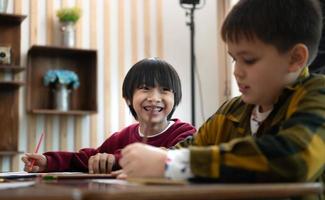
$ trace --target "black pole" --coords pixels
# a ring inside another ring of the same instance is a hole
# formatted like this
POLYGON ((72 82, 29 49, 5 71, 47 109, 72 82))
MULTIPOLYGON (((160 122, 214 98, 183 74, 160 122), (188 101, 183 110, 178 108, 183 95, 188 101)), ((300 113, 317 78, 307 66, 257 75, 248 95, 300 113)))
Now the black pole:
POLYGON ((196 4, 193 4, 193 6, 190 10, 190 22, 186 24, 190 27, 190 45, 191 63, 191 94, 192 98, 191 105, 191 112, 192 124, 194 127, 196 123, 195 116, 195 110, 196 112, 195 105, 195 62, 195 42, 194 38, 195 34, 194 13, 196 4))

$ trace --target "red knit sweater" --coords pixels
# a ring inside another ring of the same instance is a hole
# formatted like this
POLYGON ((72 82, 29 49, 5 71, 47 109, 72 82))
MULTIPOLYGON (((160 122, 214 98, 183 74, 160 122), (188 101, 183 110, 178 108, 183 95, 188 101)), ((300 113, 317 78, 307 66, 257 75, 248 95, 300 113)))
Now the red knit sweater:
MULTIPOLYGON (((92 148, 86 148, 82 149, 78 152, 63 152, 65 151, 48 152, 44 153, 47 159, 47 171, 88 171, 88 161, 90 157, 98 153, 105 153, 114 154, 116 161, 113 169, 119 169, 118 161, 121 157, 120 153, 121 149, 129 144, 142 141, 142 137, 138 133, 139 124, 137 123, 131 125, 112 135, 107 139, 105 141, 101 146, 96 149, 92 148)), ((182 140, 194 134, 196 130, 194 127, 187 123, 182 122, 178 119, 172 119, 176 122, 164 132, 154 137, 148 138, 147 143, 154 146, 159 147, 164 147, 168 148, 173 146, 182 140)))

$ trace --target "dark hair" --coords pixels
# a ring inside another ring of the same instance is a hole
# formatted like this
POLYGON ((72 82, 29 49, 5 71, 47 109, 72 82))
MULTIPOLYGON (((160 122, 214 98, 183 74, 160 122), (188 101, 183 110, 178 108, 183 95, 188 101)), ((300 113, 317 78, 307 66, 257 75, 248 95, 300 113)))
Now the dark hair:
POLYGON ((280 53, 286 52, 297 44, 302 43, 306 45, 309 51, 309 56, 308 63, 309 65, 316 56, 322 29, 322 13, 319 1, 317 0, 240 0, 233 8, 228 15, 223 23, 221 30, 222 39, 225 41, 237 42, 243 37, 249 41, 255 37, 268 44, 274 45, 280 53))
POLYGON ((122 90, 122 94, 124 99, 130 101, 132 105, 128 105, 130 110, 135 119, 137 119, 137 115, 133 107, 132 103, 133 95, 136 89, 144 85, 151 87, 158 85, 169 89, 173 91, 174 95, 174 106, 171 112, 167 117, 167 119, 170 119, 175 110, 176 106, 180 103, 182 97, 181 86, 181 82, 179 77, 175 69, 170 64, 165 61, 158 58, 146 58, 133 65, 126 75, 123 83, 122 90))

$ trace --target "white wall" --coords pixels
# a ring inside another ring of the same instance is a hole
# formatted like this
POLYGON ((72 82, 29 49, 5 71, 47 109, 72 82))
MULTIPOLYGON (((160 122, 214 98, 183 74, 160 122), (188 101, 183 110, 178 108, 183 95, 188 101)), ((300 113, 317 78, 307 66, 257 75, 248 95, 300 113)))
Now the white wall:
MULTIPOLYGON (((205 5, 202 9, 196 10, 194 14, 195 30, 195 49, 197 64, 196 66, 199 77, 200 78, 195 80, 196 86, 195 90, 196 102, 196 126, 198 127, 202 124, 203 120, 201 116, 203 112, 206 119, 215 112, 218 106, 218 83, 217 76, 218 72, 217 57, 217 49, 216 45, 217 41, 217 30, 216 15, 217 1, 213 0, 207 0, 205 5), (200 93, 198 84, 201 79, 202 98, 203 111, 202 111, 200 93)), ((174 64, 180 74, 183 86, 183 99, 181 104, 174 115, 186 121, 191 122, 191 94, 190 63, 190 29, 186 24, 191 19, 185 15, 185 10, 179 5, 179 1, 175 0, 164 0, 164 52, 165 58, 173 64, 174 64)))

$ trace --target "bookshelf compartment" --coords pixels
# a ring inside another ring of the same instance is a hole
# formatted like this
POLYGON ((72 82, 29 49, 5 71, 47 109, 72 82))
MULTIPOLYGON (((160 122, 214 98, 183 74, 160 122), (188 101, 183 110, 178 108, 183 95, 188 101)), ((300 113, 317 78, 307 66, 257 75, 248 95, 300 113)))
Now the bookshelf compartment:
POLYGON ((97 112, 97 50, 80 49, 51 46, 33 46, 29 49, 28 56, 27 79, 27 111, 36 114, 62 114, 83 115, 97 112), (58 69, 62 69, 74 71, 79 77, 80 86, 76 90, 71 90, 70 97, 70 107, 69 111, 61 111, 53 109, 53 103, 54 95, 50 87, 43 84, 43 77, 48 70, 55 70, 58 69))

